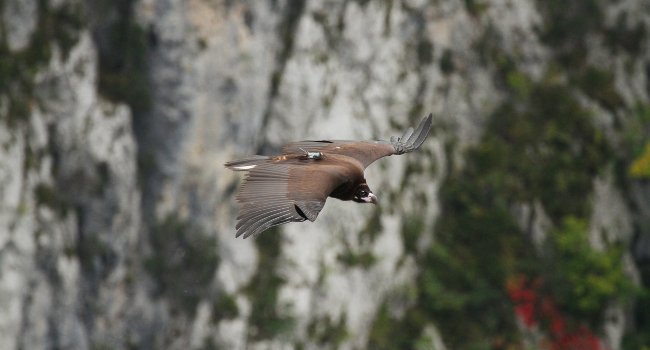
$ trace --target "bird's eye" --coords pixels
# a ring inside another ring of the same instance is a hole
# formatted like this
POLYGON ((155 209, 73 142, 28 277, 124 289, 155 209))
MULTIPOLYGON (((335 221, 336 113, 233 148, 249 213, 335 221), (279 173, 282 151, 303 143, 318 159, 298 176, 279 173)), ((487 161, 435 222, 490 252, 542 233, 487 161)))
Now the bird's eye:
POLYGON ((359 197, 363 198, 368 196, 368 192, 364 190, 361 190, 359 193, 359 197))

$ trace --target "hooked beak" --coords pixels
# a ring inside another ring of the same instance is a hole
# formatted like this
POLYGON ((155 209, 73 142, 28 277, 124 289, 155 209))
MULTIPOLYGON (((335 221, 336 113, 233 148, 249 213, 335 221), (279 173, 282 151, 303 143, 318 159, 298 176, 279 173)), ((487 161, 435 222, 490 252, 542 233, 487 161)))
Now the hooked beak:
POLYGON ((369 193, 368 197, 367 198, 367 202, 370 203, 377 205, 378 199, 373 193, 369 193))

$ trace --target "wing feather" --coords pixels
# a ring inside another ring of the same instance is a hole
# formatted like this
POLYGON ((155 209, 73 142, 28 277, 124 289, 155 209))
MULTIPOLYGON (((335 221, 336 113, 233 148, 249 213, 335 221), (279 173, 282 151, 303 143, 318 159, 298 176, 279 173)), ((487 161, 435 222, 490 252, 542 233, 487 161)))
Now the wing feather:
MULTIPOLYGON (((254 222, 251 222, 250 226, 245 230, 247 231, 244 235, 244 239, 251 235, 255 236, 269 228, 275 226, 292 221, 296 221, 294 215, 285 210, 272 214, 269 214, 263 217, 258 219, 254 222)), ((303 219, 299 221, 305 221, 303 219)))
POLYGON ((307 218, 309 220, 313 222, 316 218, 319 213, 322 209, 324 205, 324 202, 316 201, 300 201, 296 203, 296 204, 303 213, 307 218))
POLYGON ((352 141, 348 140, 314 141, 300 141, 290 143, 284 146, 282 150, 285 154, 309 152, 323 152, 326 156, 328 153, 348 156, 357 159, 365 168, 375 161, 386 156, 411 152, 418 149, 427 137, 432 124, 432 114, 429 115, 423 119, 415 130, 411 127, 407 129, 401 137, 391 137, 390 142, 384 141, 352 141))
POLYGON ((288 212, 288 208, 282 208, 264 212, 249 218, 238 228, 238 234, 244 233, 244 239, 251 235, 256 235, 269 228, 286 222, 304 221, 304 219, 299 220, 295 220, 295 216, 288 212))
POLYGON ((243 236, 244 238, 257 235, 271 227, 291 222, 299 222, 307 220, 314 221, 323 207, 329 194, 343 177, 334 175, 324 167, 310 168, 307 163, 277 162, 270 160, 249 170, 236 198, 241 205, 236 224, 236 237, 243 236))
POLYGON ((411 127, 409 127, 405 132, 400 139, 409 139, 413 133, 414 129, 411 127))

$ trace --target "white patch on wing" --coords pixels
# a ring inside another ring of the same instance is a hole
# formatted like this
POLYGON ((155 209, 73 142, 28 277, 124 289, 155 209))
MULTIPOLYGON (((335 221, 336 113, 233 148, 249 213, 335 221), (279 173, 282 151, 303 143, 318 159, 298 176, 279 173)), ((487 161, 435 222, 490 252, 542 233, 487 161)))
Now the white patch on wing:
POLYGON ((241 170, 249 170, 254 168, 258 165, 248 165, 244 166, 237 166, 233 167, 234 169, 241 170))

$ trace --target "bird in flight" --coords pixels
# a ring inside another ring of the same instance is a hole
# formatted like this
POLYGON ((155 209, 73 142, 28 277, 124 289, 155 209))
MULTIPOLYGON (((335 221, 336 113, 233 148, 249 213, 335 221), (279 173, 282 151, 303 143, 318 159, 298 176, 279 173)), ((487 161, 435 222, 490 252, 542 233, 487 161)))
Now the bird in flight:
POLYGON ((243 171, 248 172, 236 198, 241 205, 236 226, 236 237, 243 235, 243 238, 256 235, 272 227, 290 222, 315 221, 329 196, 341 200, 377 204, 377 198, 370 189, 364 177, 364 169, 375 161, 386 156, 403 154, 417 150, 426 139, 432 124, 432 113, 420 122, 417 129, 410 128, 400 137, 391 137, 390 141, 359 141, 337 140, 302 141, 289 143, 283 146, 281 154, 276 156, 253 156, 243 159, 226 162, 225 167, 234 171, 243 171))

